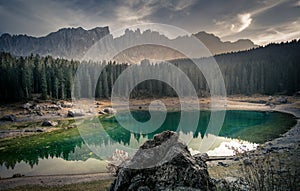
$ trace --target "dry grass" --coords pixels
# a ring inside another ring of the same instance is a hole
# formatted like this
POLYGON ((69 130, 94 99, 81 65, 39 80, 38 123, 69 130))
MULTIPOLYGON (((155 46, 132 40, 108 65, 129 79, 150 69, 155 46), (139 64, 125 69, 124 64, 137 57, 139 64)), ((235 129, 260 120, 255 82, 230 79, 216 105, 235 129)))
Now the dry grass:
POLYGON ((62 191, 106 191, 109 187, 113 180, 111 179, 107 180, 102 180, 89 182, 73 184, 60 186, 44 186, 34 185, 22 186, 11 189, 5 190, 8 191, 59 191, 57 190, 62 191))
POLYGON ((275 153, 271 153, 261 158, 257 158, 253 160, 251 165, 243 165, 241 169, 244 175, 246 181, 250 187, 250 190, 273 191, 271 190, 284 191, 291 191, 300 189, 300 185, 299 160, 296 152, 287 156, 286 153, 282 154, 275 153))

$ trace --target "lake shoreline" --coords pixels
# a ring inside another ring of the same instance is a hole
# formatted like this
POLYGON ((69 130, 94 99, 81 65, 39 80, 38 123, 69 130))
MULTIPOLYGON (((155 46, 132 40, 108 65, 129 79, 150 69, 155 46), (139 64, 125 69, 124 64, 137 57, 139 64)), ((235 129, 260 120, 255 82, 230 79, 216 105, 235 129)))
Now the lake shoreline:
MULTIPOLYGON (((23 103, 8 104, 0 105, 0 118, 4 116, 13 116, 17 119, 13 122, 0 120, 0 139, 7 138, 13 138, 27 136, 45 132, 49 132, 62 129, 61 128, 51 127, 43 127, 42 125, 43 121, 62 121, 88 117, 99 116, 105 114, 104 109, 110 107, 117 108, 118 111, 123 111, 127 109, 125 105, 111 105, 110 99, 92 100, 82 100, 72 102, 60 101, 44 101, 46 102, 39 101, 23 103), (24 123, 25 124, 28 122, 33 122, 40 123, 37 129, 31 129, 27 132, 22 128, 11 128, 12 125, 24 123), (68 117, 68 111, 73 110, 74 108, 83 112, 84 116, 72 118, 68 117), (23 108, 27 104, 33 105, 31 108, 23 108), (61 107, 65 105, 66 107, 61 107)), ((285 96, 290 103, 284 104, 276 103, 276 100, 281 99, 282 96, 276 96, 272 97, 274 104, 272 105, 268 105, 270 97, 261 95, 247 96, 236 95, 234 96, 229 96, 224 100, 220 100, 219 109, 234 110, 272 111, 277 111, 279 107, 283 113, 282 106, 294 104, 296 108, 300 109, 300 97, 285 96)), ((130 110, 148 110, 151 102, 158 100, 165 104, 167 111, 180 111, 181 107, 180 102, 178 98, 147 98, 145 99, 132 99, 129 104, 130 110)), ((194 99, 188 100, 188 104, 191 105, 199 104, 199 110, 208 110, 213 108, 210 107, 211 103, 210 98, 200 98, 197 100, 194 99)), ((218 107, 214 109, 218 110, 218 107)))
MULTIPOLYGON (((278 150, 289 148, 293 147, 293 144, 297 144, 297 141, 300 140, 300 120, 299 122, 300 114, 300 104, 299 98, 292 97, 288 97, 288 100, 292 103, 282 104, 276 105, 274 109, 264 103, 252 103, 255 102, 263 102, 260 100, 267 100, 270 98, 267 96, 247 97, 243 96, 234 96, 232 97, 228 97, 226 105, 226 110, 245 110, 268 111, 275 111, 287 113, 294 115, 297 119, 297 124, 288 131, 278 138, 269 141, 261 145, 259 151, 254 151, 253 155, 264 155, 263 150, 268 150, 276 148, 278 150)), ((98 173, 96 174, 88 174, 58 175, 47 175, 27 177, 10 178, 0 179, 0 190, 9 188, 13 188, 17 186, 28 185, 42 185, 47 186, 64 185, 77 183, 84 182, 90 182, 96 180, 101 180, 114 179, 113 175, 108 173, 98 173)), ((146 100, 134 100, 131 105, 133 109, 142 109, 148 105, 146 104, 152 101, 148 99, 146 100)), ((163 101, 167 103, 166 105, 169 111, 175 111, 178 106, 179 102, 172 98, 167 98, 163 101), (168 107, 168 105, 173 105, 173 107, 168 107)), ((205 110, 205 106, 209 105, 209 100, 204 98, 199 99, 199 103, 205 110)), ((101 102, 100 108, 108 107, 110 106, 109 99, 101 102)), ((50 118, 50 120, 64 120, 64 117, 60 117, 58 118, 50 118)), ((214 168, 215 164, 209 164, 214 168)), ((14 138, 19 136, 13 136, 14 138)), ((38 121, 40 119, 35 119, 38 121)))
MULTIPOLYGON (((0 104, 0 118, 9 115, 13 115, 16 117, 15 122, 19 122, 51 120, 59 120, 68 118, 68 111, 74 109, 82 109, 86 117, 94 115, 101 115, 100 111, 103 111, 104 108, 111 107, 115 108, 121 111, 126 109, 126 105, 112 105, 110 99, 92 100, 94 99, 81 99, 83 100, 69 101, 41 101, 43 100, 24 102, 18 102, 14 104, 0 104), (33 105, 31 106, 26 106, 26 104, 33 105)), ((279 99, 283 96, 277 96, 271 97, 274 101, 274 108, 273 108, 266 104, 269 103, 270 96, 259 95, 253 96, 243 96, 237 95, 235 96, 229 96, 225 99, 221 98, 215 103, 218 107, 218 101, 222 104, 226 105, 219 105, 220 109, 233 110, 252 110, 263 111, 276 110, 278 106, 287 105, 290 103, 300 103, 300 97, 288 96, 284 96, 289 101, 288 104, 275 103, 279 99)), ((130 110, 149 110, 149 106, 153 101, 154 103, 158 100, 163 103, 168 111, 180 111, 181 109, 180 100, 175 97, 166 97, 162 98, 152 98, 130 99, 129 104, 130 110)), ((199 110, 207 110, 211 109, 211 98, 199 98, 198 100, 186 98, 185 100, 187 104, 192 105, 199 104, 199 110)), ((0 119, 0 125, 6 122, 0 119)), ((300 108, 299 104, 296 108, 300 108)), ((155 107, 151 108, 155 110, 155 107)))
POLYGON ((299 101, 295 101, 295 102, 287 104, 279 105, 271 110, 274 111, 285 113, 293 115, 297 122, 293 127, 283 134, 282 133, 279 137, 261 144, 256 150, 246 152, 242 154, 238 154, 236 157, 228 158, 224 160, 214 161, 207 162, 208 166, 208 170, 211 177, 221 180, 232 180, 236 181, 236 185, 240 184, 237 183, 240 178, 244 178, 245 174, 250 173, 251 172, 243 172, 242 167, 247 168, 248 164, 253 168, 271 168, 258 163, 259 160, 262 164, 264 160, 270 162, 275 166, 271 167, 274 169, 280 169, 276 172, 286 172, 286 170, 296 170, 296 172, 292 172, 297 176, 297 171, 300 167, 300 163, 299 159, 300 155, 300 112, 299 101))

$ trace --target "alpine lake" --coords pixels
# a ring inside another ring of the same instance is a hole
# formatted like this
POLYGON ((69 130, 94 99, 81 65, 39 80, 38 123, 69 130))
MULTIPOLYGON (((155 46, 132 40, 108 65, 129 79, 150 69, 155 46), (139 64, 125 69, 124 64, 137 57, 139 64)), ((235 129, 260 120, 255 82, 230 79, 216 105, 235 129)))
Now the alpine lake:
MULTIPOLYGON (((166 118, 161 126, 153 132, 144 134, 141 128, 140 133, 131 131, 122 127, 115 116, 104 116, 88 118, 78 120, 70 119, 60 120, 56 131, 9 139, 0 139, 0 178, 10 177, 18 173, 26 176, 68 174, 81 174, 90 173, 107 172, 107 161, 112 155, 117 148, 125 151, 132 155, 136 149, 148 139, 152 139, 155 134, 162 132, 166 130, 170 130, 178 132, 181 138, 188 140, 188 147, 195 151, 205 152, 218 147, 223 141, 240 140, 260 144, 277 137, 286 132, 296 124, 296 121, 292 115, 278 112, 258 111, 230 110, 226 111, 224 122, 219 132, 215 134, 210 134, 206 132, 212 112, 221 112, 205 110, 200 112, 199 122, 194 128, 184 127, 178 127, 180 122, 181 112, 168 112, 166 118), (213 143, 203 149, 200 146, 203 140, 213 143)), ((132 111, 131 113, 134 118, 141 122, 147 122, 151 117, 148 111, 132 111)), ((12 128, 29 128, 41 126, 41 122, 26 122, 13 124, 12 122, 12 128)), ((126 114, 123 120, 126 121, 126 114)))

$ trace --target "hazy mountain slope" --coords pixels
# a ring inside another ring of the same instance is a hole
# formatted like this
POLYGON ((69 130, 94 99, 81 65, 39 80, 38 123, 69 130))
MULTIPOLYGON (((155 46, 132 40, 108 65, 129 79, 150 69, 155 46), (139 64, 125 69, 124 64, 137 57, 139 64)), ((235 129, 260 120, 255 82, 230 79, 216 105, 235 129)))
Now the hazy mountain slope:
POLYGON ((212 34, 209 34, 203 31, 195 34, 193 35, 196 37, 205 44, 212 54, 219 54, 229 52, 235 52, 243 50, 247 50, 252 48, 257 47, 251 40, 247 39, 242 39, 238 40, 235 42, 230 42, 228 41, 224 42, 218 37, 212 34))
MULTIPOLYGON (((88 31, 80 27, 78 28, 63 28, 44 37, 33 37, 25 35, 17 35, 3 34, 0 38, 0 51, 10 52, 12 54, 18 56, 26 56, 32 54, 38 54, 42 56, 50 55, 54 57, 60 57, 68 59, 74 59, 81 60, 90 48, 103 37, 110 34, 108 27, 99 27, 89 30, 88 31)), ((106 40, 104 45, 94 54, 87 55, 86 59, 97 59, 98 53, 105 54, 111 50, 126 45, 145 41, 148 42, 163 42, 166 44, 175 46, 180 46, 184 43, 189 45, 193 43, 193 39, 187 36, 170 39, 154 31, 148 30, 141 32, 138 30, 134 31, 126 30, 124 35, 113 39, 111 35, 106 40)), ((150 44, 136 46, 119 52, 113 57, 116 61, 121 62, 136 63, 146 58, 146 59, 167 60, 181 58, 185 56, 177 50, 164 46, 150 44)), ((239 40, 235 42, 223 42, 216 36, 204 32, 200 32, 194 35, 204 43, 213 55, 223 53, 249 49, 256 46, 251 40, 239 40)), ((193 54, 199 57, 211 55, 206 51, 204 51, 199 54, 193 54)), ((100 56, 98 59, 103 60, 100 56)))

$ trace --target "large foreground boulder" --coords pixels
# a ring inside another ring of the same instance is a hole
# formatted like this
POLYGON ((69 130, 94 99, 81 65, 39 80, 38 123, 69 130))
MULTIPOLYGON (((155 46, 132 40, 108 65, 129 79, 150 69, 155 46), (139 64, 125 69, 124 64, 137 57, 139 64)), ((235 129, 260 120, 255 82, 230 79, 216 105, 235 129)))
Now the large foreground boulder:
POLYGON ((117 177, 112 184, 109 190, 113 191, 130 190, 128 191, 165 190, 216 190, 216 188, 209 176, 205 162, 199 157, 196 158, 191 155, 186 145, 180 141, 176 133, 170 131, 166 131, 157 135, 151 140, 146 141, 139 149, 131 160, 123 162, 117 172, 117 177))

